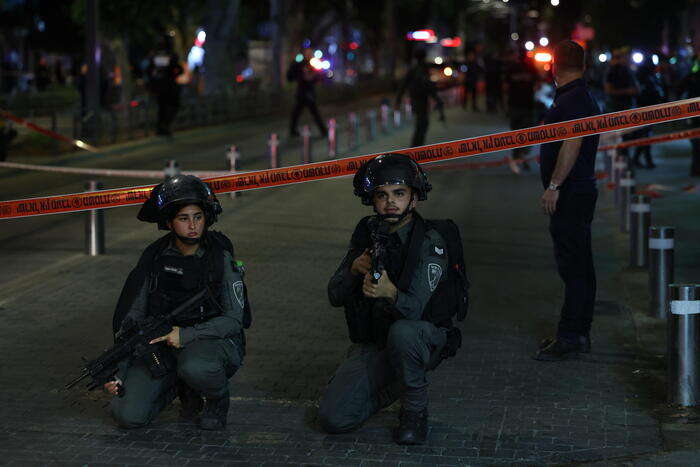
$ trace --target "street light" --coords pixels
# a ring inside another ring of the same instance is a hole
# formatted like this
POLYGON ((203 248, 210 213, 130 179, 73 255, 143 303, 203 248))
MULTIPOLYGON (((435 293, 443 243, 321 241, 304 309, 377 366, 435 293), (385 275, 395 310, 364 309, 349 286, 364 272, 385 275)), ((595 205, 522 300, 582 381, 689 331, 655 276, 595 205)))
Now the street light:
POLYGON ((441 65, 443 62, 443 58, 441 57, 435 57, 434 62, 436 63, 434 64, 441 65))
POLYGON ((632 55, 632 59, 634 63, 639 64, 643 62, 644 60, 644 55, 640 52, 634 52, 632 55))
POLYGON ((511 39, 514 41, 520 40, 519 39, 519 34, 517 32, 513 32, 511 35, 511 39))
POLYGON ((527 41, 524 46, 526 50, 530 50, 529 51, 533 50, 535 46, 533 42, 531 41, 527 41))
POLYGON ((560 2, 560 0, 550 0, 551 5, 554 6, 558 6, 560 2))
POLYGON ((539 39, 539 44, 544 47, 546 47, 549 43, 549 41, 547 37, 543 37, 539 39))
POLYGON ((606 53, 600 53, 598 57, 598 60, 602 63, 603 63, 607 62, 607 58, 608 58, 606 53))

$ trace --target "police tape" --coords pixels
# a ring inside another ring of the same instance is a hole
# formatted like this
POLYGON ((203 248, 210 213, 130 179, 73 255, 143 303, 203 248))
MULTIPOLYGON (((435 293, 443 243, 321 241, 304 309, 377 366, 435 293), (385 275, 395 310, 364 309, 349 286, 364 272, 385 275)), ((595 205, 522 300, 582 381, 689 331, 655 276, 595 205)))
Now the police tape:
MULTIPOLYGON (((164 179, 164 171, 148 170, 116 169, 85 168, 75 167, 61 167, 46 165, 39 165, 0 161, 0 167, 17 169, 58 173, 79 174, 100 176, 107 177, 125 177, 151 179, 164 179)), ((230 174, 230 171, 181 171, 182 174, 194 175, 200 178, 210 178, 230 174)))
MULTIPOLYGON (((395 151, 409 155, 417 162, 423 164, 471 156, 581 137, 629 128, 700 116, 700 97, 685 100, 600 115, 523 129, 515 130, 395 151)), ((341 159, 242 173, 237 173, 206 179, 215 193, 254 190, 353 175, 364 162, 378 155, 378 153, 341 159)), ((81 211, 139 204, 146 200, 153 185, 115 189, 96 192, 88 192, 0 202, 0 219, 81 211)))
POLYGON ((648 137, 625 141, 616 144, 598 147, 598 151, 603 151, 633 147, 643 146, 678 140, 691 139, 700 137, 700 128, 696 128, 692 129, 671 133, 657 135, 648 137))
POLYGON ((45 128, 21 118, 3 109, 0 109, 0 117, 8 119, 33 131, 37 132, 54 139, 65 142, 73 146, 92 152, 98 152, 97 148, 80 140, 67 137, 51 130, 45 128))

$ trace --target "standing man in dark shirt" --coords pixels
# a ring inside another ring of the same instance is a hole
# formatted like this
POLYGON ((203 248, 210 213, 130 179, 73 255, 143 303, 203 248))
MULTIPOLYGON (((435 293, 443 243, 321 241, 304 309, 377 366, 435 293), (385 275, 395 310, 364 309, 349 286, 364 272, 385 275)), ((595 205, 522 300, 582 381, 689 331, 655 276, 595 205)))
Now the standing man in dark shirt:
MULTIPOLYGON (((507 96, 508 114, 510 122, 510 128, 514 130, 530 127, 534 124, 535 116, 535 91, 539 78, 537 71, 534 66, 523 53, 520 57, 514 54, 511 60, 506 79, 505 86, 507 90, 507 96)), ((528 152, 529 148, 515 148, 512 152, 512 158, 517 160, 522 158, 528 152)), ((523 166, 527 171, 530 167, 524 163, 523 166)))
POLYGON ((151 93, 155 96, 158 108, 156 133, 161 136, 172 136, 171 128, 177 114, 180 102, 180 87, 176 79, 183 73, 183 69, 179 62, 178 54, 173 50, 172 37, 166 35, 161 38, 158 48, 151 57, 146 72, 148 79, 148 87, 151 93))
MULTIPOLYGON (((541 179, 545 191, 541 198, 541 205, 545 213, 550 216, 550 230, 559 274, 565 285, 565 296, 556 338, 543 341, 535 357, 536 360, 558 361, 577 356, 579 352, 590 352, 590 333, 596 290, 596 282, 591 243, 591 227, 597 196, 597 190, 594 169, 599 137, 595 135, 582 138, 544 144, 541 147, 541 179)), ((598 107, 582 79, 586 54, 582 47, 574 41, 566 40, 557 45, 554 51, 553 73, 557 88, 554 102, 545 117, 545 124, 560 122, 600 114, 598 107)))
MULTIPOLYGON (((640 92, 637 101, 638 106, 643 107, 662 103, 664 100, 664 90, 661 82, 656 70, 656 66, 651 63, 651 58, 648 58, 646 62, 640 66, 637 72, 637 78, 640 88, 640 92)), ((639 146, 635 148, 633 160, 635 166, 642 168, 654 169, 656 166, 652 160, 650 144, 645 146, 639 146), (645 158, 646 164, 642 164, 641 157, 645 158)), ((647 137, 651 135, 651 126, 645 126, 632 133, 634 139, 647 137)))
POLYGON ((440 121, 445 121, 443 102, 437 93, 436 85, 431 81, 428 69, 425 61, 427 52, 423 49, 418 49, 413 53, 417 63, 409 70, 398 91, 395 102, 395 109, 400 108, 402 98, 405 92, 409 93, 412 111, 415 117, 415 124, 411 147, 415 147, 424 145, 426 134, 429 126, 430 98, 434 101, 440 116, 440 121))
MULTIPOLYGON (((610 69, 606 78, 604 89, 608 97, 606 112, 612 112, 626 110, 636 107, 639 90, 639 85, 633 72, 630 66, 629 57, 629 51, 623 47, 614 51, 610 69)), ((624 141, 637 138, 633 133, 626 133, 621 136, 624 141)), ((629 150, 628 148, 622 148, 618 152, 627 159, 629 150)))
POLYGON ((327 130, 320 115, 316 102, 315 84, 323 79, 320 72, 313 67, 310 62, 313 57, 313 51, 309 48, 305 48, 303 52, 303 58, 301 62, 294 62, 289 68, 287 72, 287 80, 290 82, 297 82, 296 101, 292 114, 290 128, 290 136, 295 137, 299 136, 298 125, 298 120, 304 107, 308 107, 322 136, 327 136, 327 130))

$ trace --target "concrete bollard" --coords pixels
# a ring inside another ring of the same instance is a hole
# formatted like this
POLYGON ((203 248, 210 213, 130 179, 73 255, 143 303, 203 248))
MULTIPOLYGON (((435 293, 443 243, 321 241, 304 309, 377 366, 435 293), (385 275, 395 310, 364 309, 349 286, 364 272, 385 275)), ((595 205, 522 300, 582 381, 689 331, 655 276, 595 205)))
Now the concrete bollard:
POLYGON ((349 150, 354 150, 360 145, 359 126, 357 115, 355 112, 350 112, 348 116, 348 146, 347 144, 349 150))
POLYGON ((618 154, 618 150, 614 150, 613 167, 613 176, 612 181, 615 185, 614 196, 614 201, 615 205, 619 205, 620 201, 620 180, 627 168, 627 164, 624 158, 618 154))
MULTIPOLYGON (((240 153, 236 145, 232 145, 227 148, 226 152, 226 156, 228 163, 230 173, 234 174, 240 170, 240 153)), ((240 196, 241 192, 234 191, 229 193, 229 198, 233 199, 240 196)))
POLYGON ((272 133, 268 141, 270 162, 270 168, 274 169, 279 167, 279 155, 278 151, 279 141, 278 137, 276 133, 272 133))
POLYGON ((615 154, 615 150, 607 150, 604 155, 604 170, 607 176, 608 181, 613 182, 613 169, 615 154))
POLYGON ((633 267, 641 267, 645 268, 648 266, 649 230, 651 213, 650 204, 650 197, 642 195, 633 195, 629 209, 630 213, 630 265, 633 267))
MULTIPOLYGON (((86 242, 86 255, 93 256, 101 255, 105 253, 104 211, 103 209, 94 209, 86 212, 85 236, 86 242)), ((103 190, 103 185, 98 181, 91 180, 86 184, 85 189, 91 192, 103 190)))
POLYGON ((301 132, 303 144, 302 163, 306 164, 311 162, 312 156, 311 131, 309 125, 303 125, 301 132))
POLYGON ((331 159, 337 157, 337 143, 336 122, 335 118, 330 118, 328 124, 328 158, 331 159))
POLYGON ((628 233, 630 229, 630 211, 629 207, 632 194, 634 193, 635 181, 631 171, 626 171, 624 175, 620 180, 618 185, 620 192, 619 198, 620 200, 619 204, 620 212, 620 230, 624 233, 628 233))
POLYGON ((412 117, 412 109, 411 102, 409 98, 405 97, 404 99, 404 103, 403 107, 404 111, 404 120, 406 121, 410 121, 412 117))
POLYGON ((370 141, 375 139, 377 134, 376 125, 376 110, 367 110, 367 140, 370 141))
POLYGON ((383 104, 380 106, 381 128, 382 133, 388 133, 389 131, 389 107, 387 104, 383 104))
POLYGON ((167 160, 163 171, 164 173, 164 179, 167 180, 171 178, 181 174, 179 163, 174 159, 172 160, 167 160))
POLYGON ((668 285, 674 281, 674 241, 675 231, 674 227, 666 226, 654 226, 649 228, 649 279, 650 307, 649 311, 651 316, 660 319, 667 319, 668 313, 668 285))
POLYGON ((396 129, 400 128, 401 124, 401 113, 399 109, 393 111, 393 120, 394 128, 396 129))
POLYGON ((667 391, 669 403, 684 406, 694 406, 700 404, 700 284, 670 284, 669 289, 669 312, 667 326, 667 391))

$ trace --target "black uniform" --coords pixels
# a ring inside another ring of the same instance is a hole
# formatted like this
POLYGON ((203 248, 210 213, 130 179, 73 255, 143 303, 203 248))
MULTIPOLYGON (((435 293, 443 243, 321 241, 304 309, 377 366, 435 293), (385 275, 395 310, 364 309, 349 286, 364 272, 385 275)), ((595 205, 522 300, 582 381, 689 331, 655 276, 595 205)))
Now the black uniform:
POLYGON ((353 261, 369 246, 367 226, 368 218, 364 218, 356 228, 347 253, 328 285, 329 298, 333 306, 344 306, 351 339, 353 344, 348 351, 346 361, 338 368, 320 402, 319 415, 323 428, 332 434, 353 430, 375 413, 401 397, 403 411, 422 412, 427 408, 427 371, 433 369, 441 360, 440 354, 446 343, 446 328, 425 319, 424 310, 439 283, 446 279, 447 255, 445 241, 435 230, 426 230, 415 268, 411 273, 402 272, 408 256, 411 235, 417 220, 411 222, 392 234, 387 250, 386 272, 399 290, 396 302, 392 307, 382 300, 366 298, 362 292, 363 277, 353 275, 350 269, 353 261), (404 289, 401 283, 405 277, 408 284, 404 289))
MULTIPOLYGON (((515 62, 509 67, 506 78, 508 85, 508 97, 507 101, 511 130, 520 129, 529 127, 534 124, 535 116, 535 90, 539 77, 535 68, 529 63, 522 59, 515 62)), ((513 158, 518 159, 528 152, 528 148, 517 148, 513 150, 513 158)))
MULTIPOLYGON (((637 103, 639 107, 658 104, 664 102, 664 91, 661 81, 652 65, 646 65, 639 68, 637 72, 637 78, 640 88, 640 93, 637 99, 637 103)), ((634 157, 634 161, 637 166, 641 166, 640 158, 644 156, 647 168, 652 168, 655 166, 652 160, 651 153, 651 147, 648 145, 635 147, 634 157)), ((650 136, 652 127, 648 126, 635 131, 631 133, 634 139, 646 137, 650 136)))
MULTIPOLYGON (((566 179, 560 188, 560 193, 555 213, 551 216, 549 229, 554 245, 554 252, 559 274, 565 284, 565 300, 562 308, 557 339, 570 342, 577 345, 581 336, 588 336, 591 327, 596 291, 596 282, 591 243, 591 226, 597 198, 597 191, 594 167, 599 139, 598 135, 584 137, 578 158, 566 179)), ((544 123, 548 124, 596 115, 600 113, 597 105, 582 79, 577 79, 557 89, 553 105, 546 115, 544 123)), ((555 142, 541 145, 541 178, 544 189, 548 187, 563 142, 555 142)))
POLYGON ((327 129, 321 117, 317 107, 316 100, 315 86, 322 78, 319 72, 312 67, 307 61, 293 63, 288 70, 287 75, 288 82, 297 82, 296 100, 292 115, 290 129, 290 134, 294 136, 298 135, 298 120, 301 113, 305 107, 308 107, 323 137, 327 135, 327 129))
POLYGON ((150 90, 156 97, 158 108, 157 133, 160 135, 171 135, 171 126, 179 109, 180 97, 180 88, 175 79, 184 71, 179 64, 177 54, 170 52, 166 49, 162 49, 155 52, 149 63, 147 73, 149 80, 148 86, 150 90))
POLYGON ((415 120, 415 124, 411 147, 421 146, 425 143, 425 138, 429 125, 430 97, 436 102, 438 108, 442 113, 443 102, 438 95, 435 84, 431 81, 427 66, 423 63, 419 63, 409 70, 400 87, 396 99, 396 106, 400 105, 403 95, 407 90, 410 97, 412 109, 415 120))
POLYGON ((245 322, 246 299, 242 272, 234 263, 230 252, 221 246, 231 242, 220 233, 207 232, 203 243, 194 255, 184 256, 172 244, 172 234, 168 234, 148 247, 144 252, 139 263, 127 281, 115 317, 115 327, 119 328, 122 319, 138 321, 149 314, 170 311, 206 286, 210 287, 214 299, 206 302, 193 312, 179 318, 181 349, 170 349, 160 342, 162 357, 173 370, 161 378, 153 377, 144 362, 131 360, 122 366, 118 375, 125 389, 124 396, 113 398, 111 404, 112 414, 119 425, 125 428, 141 427, 150 423, 175 396, 175 384, 179 378, 191 388, 205 397, 218 400, 229 397, 228 380, 242 364, 245 351, 243 329, 245 322))

